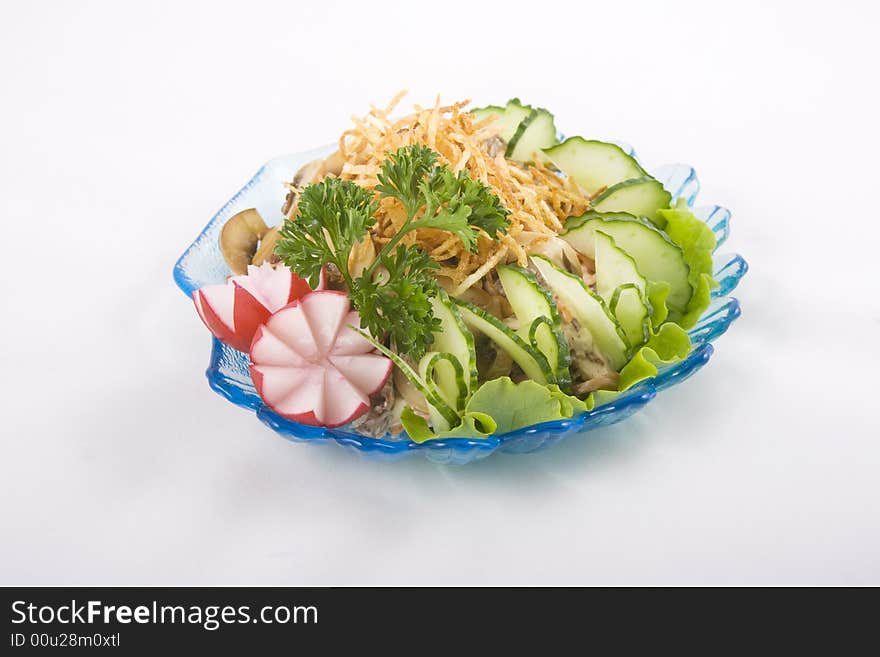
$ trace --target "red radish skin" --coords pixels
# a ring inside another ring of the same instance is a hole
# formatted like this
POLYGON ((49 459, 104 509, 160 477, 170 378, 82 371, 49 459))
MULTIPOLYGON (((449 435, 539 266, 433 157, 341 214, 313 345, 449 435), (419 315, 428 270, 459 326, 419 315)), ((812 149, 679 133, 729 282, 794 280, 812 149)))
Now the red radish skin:
MULTIPOLYGON (((297 299, 302 297, 312 291, 312 290, 307 281, 294 274, 293 273, 294 280, 291 285, 290 292, 288 296, 287 303, 290 303, 297 299)), ((316 290, 324 289, 325 285, 323 269, 316 290)))
POLYGON ((234 292, 233 312, 234 332, 234 343, 230 345, 241 351, 247 351, 252 341, 253 336, 259 327, 267 321, 271 315, 270 309, 265 306, 237 282, 233 282, 234 292))
POLYGON ((208 328, 217 338, 226 343, 233 339, 234 333, 215 312, 205 297, 205 293, 200 289, 193 293, 198 300, 196 304, 205 323, 208 328))
MULTIPOLYGON (((285 266, 266 263, 260 267, 249 266, 247 275, 231 277, 226 284, 206 286, 193 293, 193 300, 198 314, 210 331, 223 342, 240 351, 247 352, 258 328, 268 320, 271 314, 312 291, 308 284, 285 266)), ((324 275, 322 271, 319 287, 324 285, 324 275)))
POLYGON ((393 365, 391 360, 373 351, 372 345, 348 326, 359 326, 360 320, 356 312, 351 311, 349 299, 343 292, 324 290, 310 293, 279 310, 262 326, 257 329, 250 350, 252 378, 258 393, 268 407, 281 416, 300 423, 333 428, 347 424, 370 409, 370 395, 382 389, 390 376, 393 365))

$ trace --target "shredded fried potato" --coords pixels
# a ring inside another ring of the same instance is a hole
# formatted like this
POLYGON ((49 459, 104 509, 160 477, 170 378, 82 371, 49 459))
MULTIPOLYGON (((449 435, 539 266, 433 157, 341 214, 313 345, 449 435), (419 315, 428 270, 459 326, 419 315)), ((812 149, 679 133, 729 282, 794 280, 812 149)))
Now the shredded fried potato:
MULTIPOLYGON (((469 100, 441 106, 439 96, 431 109, 415 105, 415 112, 394 120, 389 117, 406 93, 400 91, 385 108, 372 107, 366 116, 352 118, 355 127, 341 134, 339 152, 342 162, 340 177, 370 188, 377 184, 377 175, 386 156, 400 147, 418 143, 426 145, 438 153, 442 162, 457 172, 463 170, 490 187, 510 213, 508 234, 497 241, 484 234, 479 237, 477 253, 466 252, 459 239, 439 230, 421 229, 406 236, 403 242, 420 244, 442 266, 437 274, 452 280, 454 296, 463 293, 499 264, 513 260, 524 267, 527 263, 527 250, 535 241, 533 234, 546 235, 549 240, 562 232, 565 218, 583 213, 589 208, 590 200, 573 182, 548 169, 540 162, 527 166, 505 159, 503 146, 492 116, 479 120, 464 109, 469 100), (531 236, 529 240, 517 239, 523 231, 531 236)), ((388 242, 406 220, 404 208, 394 199, 383 199, 372 234, 373 240, 380 245, 388 242)))

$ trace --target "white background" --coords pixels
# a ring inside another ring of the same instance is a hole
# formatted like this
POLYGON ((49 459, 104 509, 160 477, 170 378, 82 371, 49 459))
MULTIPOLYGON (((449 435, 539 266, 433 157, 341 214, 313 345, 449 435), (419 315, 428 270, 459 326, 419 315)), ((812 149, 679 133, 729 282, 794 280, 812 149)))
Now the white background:
POLYGON ((498 2, 242 2, 5 2, 0 13, 0 210, 5 274, 0 278, 3 454, 0 460, 0 584, 451 584, 455 583, 880 584, 880 430, 876 401, 880 299, 877 289, 877 23, 877 3, 498 2), (218 208, 270 157, 329 143, 372 103, 383 104, 400 88, 410 88, 410 103, 469 97, 482 104, 515 96, 552 109, 562 132, 619 137, 634 144, 647 165, 682 160, 698 167, 703 201, 732 208, 734 233, 724 249, 742 252, 753 267, 737 291, 744 311, 703 371, 626 422, 530 456, 500 456, 454 469, 418 459, 380 464, 337 448, 290 444, 209 390, 204 377, 210 338, 170 276, 175 259, 218 208))

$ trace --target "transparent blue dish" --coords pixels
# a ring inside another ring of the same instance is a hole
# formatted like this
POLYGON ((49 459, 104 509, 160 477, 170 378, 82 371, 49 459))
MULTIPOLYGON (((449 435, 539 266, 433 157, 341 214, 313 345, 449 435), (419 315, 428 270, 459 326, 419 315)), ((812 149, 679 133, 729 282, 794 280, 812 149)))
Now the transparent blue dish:
MULTIPOLYGON (((513 432, 481 439, 449 439, 415 443, 405 434, 376 438, 359 434, 346 426, 332 429, 305 425, 280 417, 264 405, 255 390, 248 371, 249 357, 221 343, 215 337, 206 375, 211 388, 236 405, 253 410, 261 421, 283 437, 296 442, 334 443, 380 459, 395 459, 420 453, 432 461, 448 464, 462 464, 488 456, 494 452, 529 453, 545 448, 565 438, 619 422, 641 409, 661 391, 687 379, 707 363, 713 352, 712 342, 725 332, 741 312, 738 300, 729 296, 747 270, 747 262, 738 254, 718 254, 716 246, 714 274, 720 285, 714 290, 712 303, 696 326, 688 332, 695 346, 688 357, 661 370, 656 377, 634 387, 610 403, 569 419, 533 425, 513 432)), ((312 151, 279 157, 269 161, 215 215, 179 259, 174 269, 174 280, 186 295, 205 285, 223 283, 231 273, 220 252, 219 234, 224 222, 241 210, 255 206, 270 226, 281 221, 280 209, 286 192, 284 185, 304 163, 331 154, 336 146, 328 146, 312 151)), ((652 173, 676 199, 684 197, 697 216, 707 223, 716 235, 718 248, 729 236, 730 211, 718 206, 694 206, 700 187, 694 168, 681 164, 669 164, 652 169, 652 173)))

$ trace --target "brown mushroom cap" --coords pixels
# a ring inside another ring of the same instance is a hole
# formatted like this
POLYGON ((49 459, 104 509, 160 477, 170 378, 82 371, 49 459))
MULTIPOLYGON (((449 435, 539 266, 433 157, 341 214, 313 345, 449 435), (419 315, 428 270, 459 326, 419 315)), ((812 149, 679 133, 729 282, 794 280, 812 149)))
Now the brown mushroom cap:
POLYGON ((341 152, 337 150, 324 160, 322 168, 322 172, 324 176, 328 175, 337 176, 337 177, 341 174, 344 162, 341 152))
POLYGON ((286 217, 291 218, 295 215, 298 197, 302 188, 310 184, 316 183, 328 176, 340 176, 345 161, 338 150, 325 159, 317 159, 304 164, 296 173, 290 183, 286 185, 289 190, 282 208, 282 212, 286 217))
POLYGON ((259 266, 266 262, 275 263, 280 260, 274 253, 275 246, 280 235, 280 225, 270 229, 262 238, 260 242, 259 247, 253 257, 252 264, 259 266))
POLYGON ((223 227, 220 236, 220 245, 222 254, 233 274, 239 275, 247 273, 247 265, 251 263, 256 251, 259 240, 266 234, 269 229, 256 209, 250 208, 238 213, 229 219, 223 227))
POLYGON ((293 177, 292 185, 298 188, 303 187, 316 181, 321 177, 324 162, 321 158, 309 162, 302 166, 293 177))

